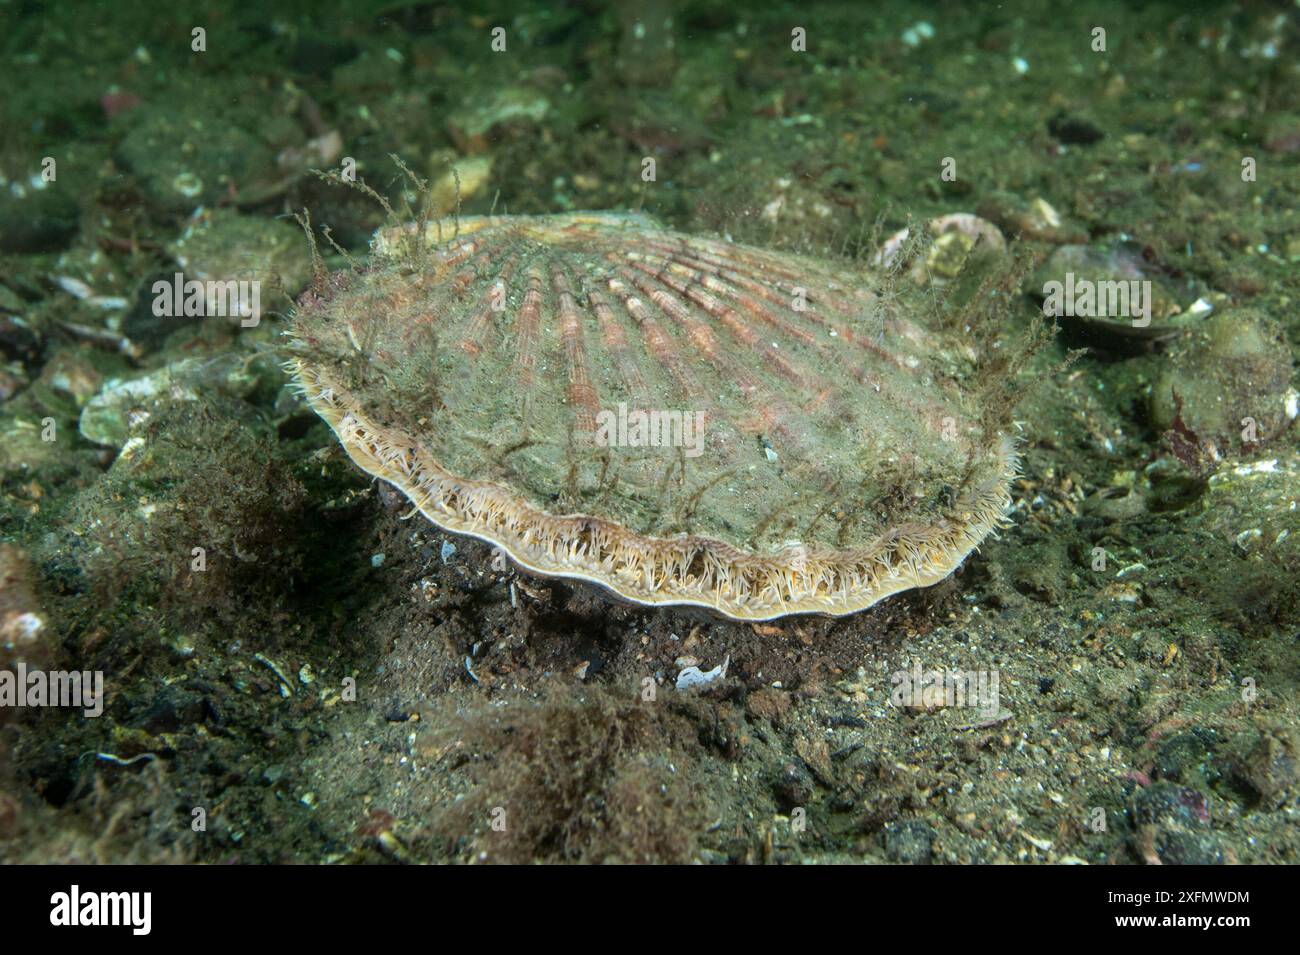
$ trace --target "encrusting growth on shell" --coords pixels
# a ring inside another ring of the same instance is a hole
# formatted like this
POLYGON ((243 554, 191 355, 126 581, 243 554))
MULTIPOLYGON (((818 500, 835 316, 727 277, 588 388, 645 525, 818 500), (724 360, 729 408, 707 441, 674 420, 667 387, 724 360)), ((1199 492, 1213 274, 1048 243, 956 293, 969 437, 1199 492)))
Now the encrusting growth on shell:
POLYGON ((397 486, 434 524, 496 544, 529 572, 591 581, 641 605, 698 605, 744 621, 800 613, 847 614, 901 591, 945 578, 1005 517, 1016 459, 1009 437, 980 433, 978 413, 949 370, 964 360, 962 348, 885 309, 870 280, 813 260, 664 231, 639 217, 581 213, 567 216, 462 218, 456 238, 432 245, 422 262, 398 254, 411 229, 382 232, 369 267, 337 275, 301 300, 293 320, 290 366, 306 398, 362 469, 397 486), (709 430, 699 458, 676 447, 611 447, 594 439, 593 420, 619 404, 636 409, 699 409, 709 430))

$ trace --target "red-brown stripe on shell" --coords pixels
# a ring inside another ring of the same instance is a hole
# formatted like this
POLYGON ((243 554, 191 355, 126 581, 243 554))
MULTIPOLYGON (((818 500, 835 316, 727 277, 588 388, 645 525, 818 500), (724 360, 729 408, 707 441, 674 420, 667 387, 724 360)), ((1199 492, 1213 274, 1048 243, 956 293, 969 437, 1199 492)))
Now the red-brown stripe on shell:
POLYGON ((417 251, 413 227, 380 233, 371 265, 300 301, 290 332, 291 366, 312 407, 328 422, 358 466, 396 485, 435 524, 495 543, 531 572, 591 580, 641 604, 697 604, 738 619, 760 620, 798 612, 847 613, 946 576, 1003 519, 1015 461, 1010 440, 980 430, 980 410, 953 375, 961 348, 933 331, 897 297, 888 311, 876 280, 847 266, 670 232, 639 216, 597 214, 463 219, 417 251), (661 444, 637 444, 647 425, 661 444))

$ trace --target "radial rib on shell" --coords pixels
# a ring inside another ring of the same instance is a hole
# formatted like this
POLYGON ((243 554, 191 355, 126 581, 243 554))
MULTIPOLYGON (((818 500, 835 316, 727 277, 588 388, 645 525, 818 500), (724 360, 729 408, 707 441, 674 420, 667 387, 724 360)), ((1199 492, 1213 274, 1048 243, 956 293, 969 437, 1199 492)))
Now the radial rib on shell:
POLYGON ((412 252, 413 228, 380 233, 372 263, 302 296, 293 318, 290 364, 308 400, 362 469, 395 485, 435 524, 494 543, 531 572, 590 580, 638 604, 697 604, 737 619, 762 620, 800 612, 850 614, 891 594, 942 580, 1004 518, 1015 461, 1011 440, 980 429, 980 412, 953 373, 966 362, 962 345, 927 330, 902 301, 840 265, 662 230, 641 217, 577 213, 565 216, 477 218, 430 228, 427 248, 412 252), (702 447, 610 447, 610 421, 639 411, 704 415, 702 447))

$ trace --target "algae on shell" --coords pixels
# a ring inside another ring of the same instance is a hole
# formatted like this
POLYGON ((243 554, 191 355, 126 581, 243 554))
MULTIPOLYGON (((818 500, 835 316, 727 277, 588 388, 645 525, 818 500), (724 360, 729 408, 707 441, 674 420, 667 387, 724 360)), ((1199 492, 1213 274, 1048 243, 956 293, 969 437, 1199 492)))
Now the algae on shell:
POLYGON ((766 619, 796 612, 852 613, 898 591, 945 578, 1003 517, 1015 457, 1008 436, 983 431, 977 399, 949 374, 960 344, 925 326, 920 303, 882 291, 874 279, 822 261, 666 231, 639 217, 592 213, 559 216, 475 218, 429 229, 428 249, 413 253, 413 227, 382 233, 369 266, 332 275, 299 301, 291 331, 291 365, 311 405, 330 423, 357 464, 396 485, 439 526, 492 541, 533 572, 589 579, 639 603, 702 605, 741 619, 766 619), (672 439, 650 444, 629 440, 624 426, 610 442, 610 416, 630 413, 681 422, 672 415, 699 415, 705 426, 701 454, 672 439))

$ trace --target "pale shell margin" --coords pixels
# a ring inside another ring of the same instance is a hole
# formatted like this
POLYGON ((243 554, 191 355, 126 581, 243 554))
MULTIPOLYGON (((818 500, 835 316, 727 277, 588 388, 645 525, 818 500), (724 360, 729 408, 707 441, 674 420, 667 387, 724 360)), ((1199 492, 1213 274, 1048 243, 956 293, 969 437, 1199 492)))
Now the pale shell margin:
POLYGON ((864 547, 844 550, 812 550, 798 545, 770 554, 750 553, 709 537, 686 535, 664 538, 638 534, 612 522, 585 514, 552 515, 529 505, 498 484, 465 480, 445 470, 409 435, 371 420, 346 391, 297 358, 287 364, 312 408, 328 423, 353 461, 366 472, 397 487, 427 519, 446 530, 478 538, 503 549, 516 564, 538 575, 580 579, 606 588, 628 601, 649 606, 689 605, 707 608, 738 621, 764 621, 802 612, 838 616, 860 611, 899 591, 932 585, 948 576, 996 528, 1005 523, 1011 501, 1009 487, 1019 468, 1013 439, 1000 437, 997 475, 971 488, 937 524, 896 526, 864 547))

